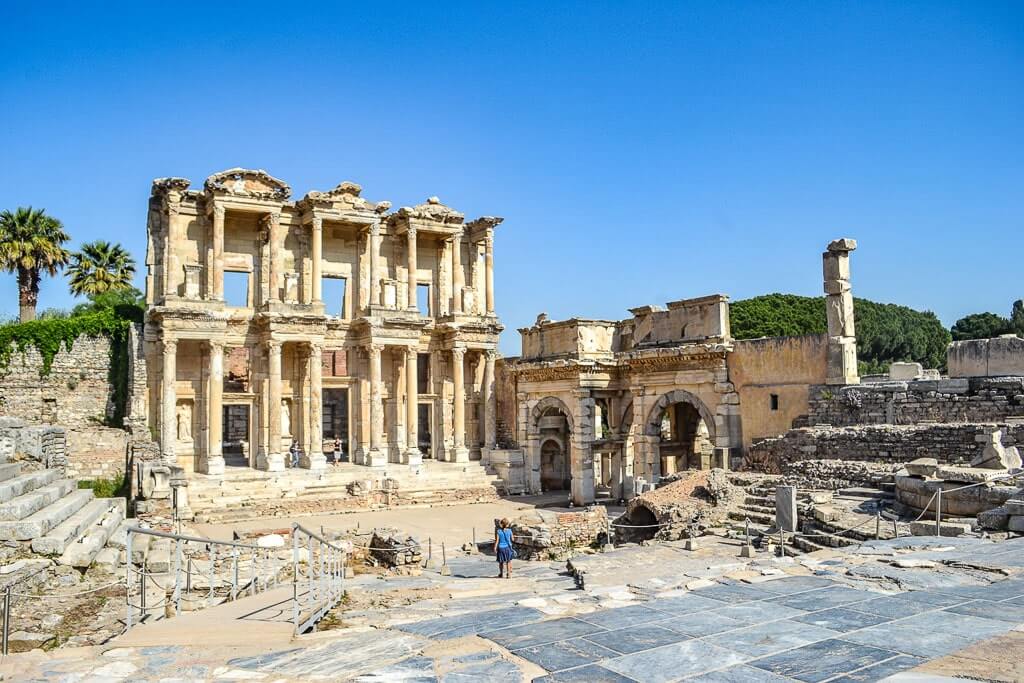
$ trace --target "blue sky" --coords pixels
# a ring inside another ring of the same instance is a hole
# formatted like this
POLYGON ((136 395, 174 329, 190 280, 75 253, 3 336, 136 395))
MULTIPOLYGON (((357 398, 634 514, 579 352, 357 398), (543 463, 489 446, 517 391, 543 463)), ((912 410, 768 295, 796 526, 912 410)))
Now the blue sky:
MULTIPOLYGON (((77 244, 99 238, 120 241, 144 263, 146 202, 153 177, 185 176, 198 186, 209 173, 235 166, 263 168, 290 183, 296 196, 349 179, 361 183, 366 197, 408 206, 434 194, 469 215, 503 214, 496 242, 497 307, 507 326, 502 349, 517 352, 517 329, 545 310, 552 317, 625 317, 627 308, 723 291, 735 299, 776 291, 821 294, 820 252, 830 239, 849 235, 861 243, 852 260, 855 295, 935 311, 947 325, 966 313, 987 310, 1008 314, 1012 299, 1024 297, 1020 274, 1024 229, 1024 4, 975 2, 641 3, 574 3, 233 3, 3 3, 0 14, 6 37, 0 45, 0 209, 32 204, 62 219, 77 244)), ((62 277, 44 283, 40 307, 73 305, 62 277)), ((17 312, 13 274, 0 276, 0 313, 17 312)))

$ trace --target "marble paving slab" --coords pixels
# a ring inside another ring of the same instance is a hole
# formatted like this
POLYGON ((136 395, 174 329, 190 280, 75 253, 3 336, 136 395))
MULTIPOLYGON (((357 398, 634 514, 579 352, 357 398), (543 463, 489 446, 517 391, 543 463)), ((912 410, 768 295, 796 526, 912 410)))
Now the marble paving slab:
POLYGON ((960 595, 933 591, 912 591, 898 594, 902 599, 925 604, 937 609, 948 607, 964 603, 970 601, 972 598, 960 595))
POLYGON ((550 672, 554 672, 578 667, 597 662, 601 660, 617 657, 621 653, 610 650, 595 643, 582 638, 566 640, 514 650, 513 654, 536 664, 550 672))
POLYGON ((548 643, 589 635, 604 631, 602 627, 575 618, 567 617, 496 630, 488 631, 480 635, 510 650, 536 646, 548 643))
POLYGON ((769 602, 783 605, 797 609, 804 609, 811 606, 819 610, 847 605, 879 597, 878 593, 850 588, 843 586, 832 586, 805 593, 800 593, 772 598, 769 602))
POLYGON ((846 609, 886 617, 890 619, 900 619, 933 610, 939 609, 939 607, 922 602, 908 600, 899 595, 876 598, 861 602, 853 603, 843 608, 846 609))
POLYGON ((621 654, 629 654, 691 639, 689 635, 655 625, 640 625, 631 627, 589 635, 585 639, 621 654))
POLYGON ((749 623, 713 612, 699 612, 691 614, 679 616, 655 623, 659 626, 673 630, 694 637, 702 637, 749 626, 749 623))
MULTIPOLYGON (((714 610, 718 614, 752 624, 760 623, 796 617, 805 614, 807 610, 769 602, 759 601, 753 601, 714 610)), ((812 601, 806 601, 805 608, 811 608, 812 601)))
POLYGON ((1009 622, 1011 625, 1024 623, 1024 606, 1013 605, 1006 603, 995 603, 984 601, 975 601, 943 609, 943 612, 1005 622, 1009 622))
POLYGON ((897 652, 838 639, 822 641, 776 654, 750 663, 753 667, 808 683, 817 683, 842 674, 846 674, 870 665, 879 663, 897 656, 897 652))
POLYGON ((664 619, 666 615, 662 612, 650 608, 645 605, 633 605, 599 611, 580 616, 579 619, 606 629, 615 629, 627 627, 664 619))
POLYGON ((840 634, 832 630, 788 620, 782 620, 729 631, 705 638, 709 643, 741 653, 749 657, 761 657, 784 650, 835 637, 840 634))
POLYGON ((721 584, 700 589, 695 592, 700 597, 715 599, 731 604, 760 600, 776 597, 777 594, 744 584, 721 584))
POLYGON ((828 683, 875 683, 895 674, 915 668, 927 660, 907 655, 900 655, 891 659, 850 673, 832 680, 828 683))
POLYGON ((902 653, 931 659, 944 656, 970 645, 972 640, 954 635, 907 625, 900 622, 892 622, 844 634, 843 639, 849 641, 881 648, 894 650, 902 653))
POLYGON ((537 610, 530 608, 516 606, 507 608, 432 619, 396 626, 399 630, 432 638, 445 640, 502 628, 540 621, 545 615, 537 610))
POLYGON ((831 586, 836 584, 832 579, 820 576, 797 576, 795 577, 787 577, 769 580, 758 584, 759 589, 780 595, 785 595, 803 592, 820 588, 831 586))
POLYGON ((706 672, 715 669, 742 663, 750 658, 740 653, 721 648, 701 640, 689 640, 609 660, 603 665, 611 670, 643 683, 666 683, 706 672))
POLYGON ((726 668, 702 674, 685 679, 686 683, 793 683, 793 679, 776 675, 770 672, 754 668, 748 665, 737 665, 726 668))
POLYGON ((878 625, 890 621, 889 617, 857 611, 846 608, 831 608, 829 609, 810 613, 792 618, 796 621, 825 628, 841 633, 878 625))
POLYGON ((563 671, 534 679, 533 683, 636 683, 635 679, 627 677, 598 665, 588 665, 579 668, 563 671))
POLYGON ((687 614, 720 608, 726 605, 724 601, 716 600, 691 593, 686 595, 668 598, 658 598, 645 603, 645 606, 670 615, 687 614))

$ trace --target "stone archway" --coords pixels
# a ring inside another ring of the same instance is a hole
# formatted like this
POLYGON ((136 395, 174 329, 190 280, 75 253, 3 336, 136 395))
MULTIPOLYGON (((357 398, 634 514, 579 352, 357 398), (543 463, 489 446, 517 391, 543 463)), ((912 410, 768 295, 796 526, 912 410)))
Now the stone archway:
POLYGON ((540 447, 541 475, 541 486, 544 491, 560 491, 569 490, 571 485, 571 476, 570 465, 567 450, 558 438, 548 437, 543 439, 540 447))
POLYGON ((643 432, 652 446, 658 450, 653 454, 660 474, 668 475, 680 470, 691 469, 705 469, 711 467, 716 435, 716 427, 713 414, 697 396, 685 390, 673 390, 661 396, 649 412, 643 426, 643 432))
POLYGON ((565 416, 567 422, 569 434, 573 434, 574 426, 572 413, 563 401, 557 397, 549 396, 540 400, 534 407, 531 412, 531 417, 529 425, 531 433, 536 434, 540 432, 539 422, 541 417, 548 413, 551 409, 555 409, 560 412, 565 416))
POLYGON ((530 488, 532 492, 571 490, 573 471, 571 447, 574 427, 573 415, 566 404, 560 399, 549 395, 537 402, 532 409, 527 425, 528 441, 525 454, 530 478, 530 488))

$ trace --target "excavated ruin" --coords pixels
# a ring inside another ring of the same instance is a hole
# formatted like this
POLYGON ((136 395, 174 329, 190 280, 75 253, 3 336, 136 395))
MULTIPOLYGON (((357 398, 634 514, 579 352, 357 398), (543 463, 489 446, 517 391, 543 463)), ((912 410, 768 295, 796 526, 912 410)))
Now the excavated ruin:
POLYGON ((645 493, 630 500, 624 513, 613 522, 615 542, 640 542, 646 540, 676 540, 701 536, 707 529, 723 524, 729 513, 744 499, 742 490, 730 483, 727 471, 718 468, 710 470, 681 472, 663 479, 657 489, 645 493))

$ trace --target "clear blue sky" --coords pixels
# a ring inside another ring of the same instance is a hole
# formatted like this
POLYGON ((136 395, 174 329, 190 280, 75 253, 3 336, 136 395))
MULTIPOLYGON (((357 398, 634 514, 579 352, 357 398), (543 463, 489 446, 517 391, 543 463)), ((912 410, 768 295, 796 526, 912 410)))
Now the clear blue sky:
MULTIPOLYGON (((831 238, 850 235, 861 243, 852 260, 855 295, 935 311, 947 325, 963 314, 987 309, 1008 315, 1012 299, 1024 297, 1024 2, 574 3, 330 3, 316 9, 297 3, 69 3, 6 2, 0 10, 5 37, 0 46, 0 207, 40 206, 64 221, 76 244, 99 238, 120 241, 144 263, 146 204, 152 177, 186 176, 199 186, 209 173, 235 166, 261 167, 291 183, 296 196, 349 179, 362 183, 366 197, 406 206, 433 194, 469 215, 503 214, 496 245, 497 306, 507 326, 502 350, 518 351, 517 329, 545 310, 553 317, 624 317, 629 307, 724 291, 735 299, 774 291, 821 294, 820 252, 831 238)), ((40 307, 72 305, 64 278, 44 283, 40 307)), ((0 275, 0 312, 17 312, 14 276, 0 275)))

